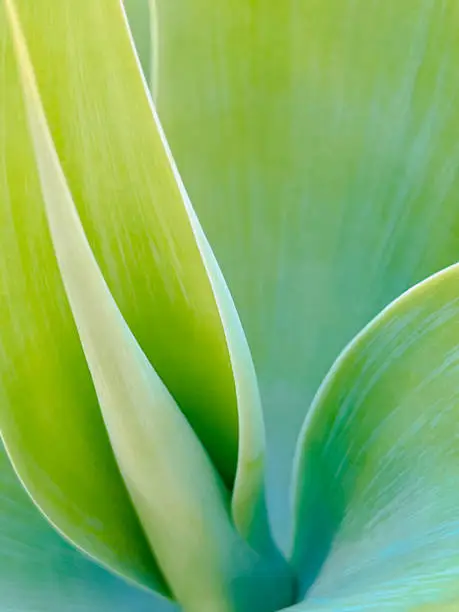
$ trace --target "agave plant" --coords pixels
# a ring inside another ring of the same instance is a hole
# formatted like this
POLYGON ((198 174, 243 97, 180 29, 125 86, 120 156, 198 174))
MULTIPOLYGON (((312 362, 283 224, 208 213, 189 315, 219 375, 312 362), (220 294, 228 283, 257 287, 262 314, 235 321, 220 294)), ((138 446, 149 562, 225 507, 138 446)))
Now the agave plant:
POLYGON ((459 160, 457 107, 459 100, 459 2, 455 0, 156 0, 78 0, 0 0, 0 202, 0 435, 0 610, 7 612, 173 611, 178 606, 186 612, 322 612, 459 610, 459 266, 459 160))

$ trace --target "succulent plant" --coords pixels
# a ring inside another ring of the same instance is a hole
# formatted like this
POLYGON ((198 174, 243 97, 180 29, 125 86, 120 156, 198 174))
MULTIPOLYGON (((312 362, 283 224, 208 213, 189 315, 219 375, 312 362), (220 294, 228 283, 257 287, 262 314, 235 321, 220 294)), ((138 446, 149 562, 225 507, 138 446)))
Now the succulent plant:
POLYGON ((459 134, 458 0, 150 0, 0 0, 0 437, 0 608, 6 612, 172 611, 199 612, 403 612, 459 609, 459 134))

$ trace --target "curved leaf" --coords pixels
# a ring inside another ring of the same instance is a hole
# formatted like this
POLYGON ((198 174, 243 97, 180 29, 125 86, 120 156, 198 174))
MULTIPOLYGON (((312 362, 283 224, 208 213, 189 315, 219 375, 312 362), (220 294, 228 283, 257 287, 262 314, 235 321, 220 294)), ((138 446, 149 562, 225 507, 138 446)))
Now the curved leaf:
POLYGON ((48 123, 65 176, 91 247, 116 303, 142 349, 200 438, 229 488, 233 487, 236 472, 244 463, 257 465, 257 481, 249 495, 235 496, 235 500, 243 498, 246 509, 240 512, 249 520, 260 496, 263 435, 259 406, 251 400, 257 397, 256 380, 250 379, 250 398, 241 399, 241 384, 233 374, 237 369, 236 361, 251 361, 237 316, 232 316, 237 329, 229 329, 222 323, 219 301, 229 299, 226 287, 223 298, 207 271, 208 264, 196 241, 183 188, 177 176, 158 122, 145 90, 127 31, 121 6, 112 0, 55 3, 51 0, 36 4, 21 0, 17 4, 48 123), (254 441, 238 445, 238 430, 254 434, 254 441), (53 28, 59 32, 59 36, 48 34, 53 28), (242 341, 231 341, 233 335, 242 341), (248 428, 242 421, 254 424, 248 428))
POLYGON ((306 592, 305 601, 297 610, 378 610, 410 611, 423 604, 459 602, 459 354, 459 263, 439 273, 411 289, 388 307, 357 336, 338 359, 320 389, 305 423, 296 457, 294 514, 295 522, 293 561, 300 573, 301 591, 306 592))
POLYGON ((0 315, 0 431, 10 456, 26 487, 48 519, 77 546, 109 568, 136 582, 164 593, 168 592, 127 494, 109 443, 87 367, 62 284, 47 227, 44 207, 26 120, 11 38, 2 2, 0 8, 1 73, 0 142, 2 163, 0 174, 0 315))
POLYGON ((99 401, 101 410, 118 465, 152 550, 174 594, 186 609, 198 610, 201 605, 231 611, 231 585, 245 563, 254 563, 257 556, 237 540, 228 512, 227 495, 209 458, 191 427, 142 351, 123 318, 106 284, 88 243, 52 141, 37 88, 36 81, 13 0, 5 0, 17 57, 23 92, 52 241, 65 289, 99 401))
POLYGON ((2 610, 9 612, 98 612, 105 610, 116 612, 129 612, 134 609, 138 612, 176 612, 177 608, 164 599, 160 599, 145 591, 133 588, 94 564, 62 539, 48 523, 34 506, 19 482, 2 448, 0 452, 0 589, 2 610))
POLYGON ((380 309, 414 283, 458 260, 458 164, 459 40, 457 36, 459 4, 454 0, 285 0, 281 2, 249 2, 245 0, 157 0, 160 31, 158 109, 177 164, 232 293, 248 338, 259 376, 271 450, 270 499, 279 534, 285 535, 288 525, 286 486, 296 437, 313 395, 340 350, 380 309))

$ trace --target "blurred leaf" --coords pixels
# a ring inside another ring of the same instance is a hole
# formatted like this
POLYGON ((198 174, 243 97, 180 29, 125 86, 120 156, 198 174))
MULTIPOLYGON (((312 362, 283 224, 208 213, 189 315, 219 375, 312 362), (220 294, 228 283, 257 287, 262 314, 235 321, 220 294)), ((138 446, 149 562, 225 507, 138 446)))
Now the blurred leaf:
POLYGON ((244 0, 157 0, 160 35, 158 109, 177 164, 235 300, 259 373, 271 449, 271 500, 279 534, 285 535, 288 526, 286 492, 295 439, 314 393, 340 350, 377 312, 409 286, 458 259, 459 209, 457 205, 459 153, 458 140, 459 64, 459 5, 456 0, 286 0, 282 2, 248 2, 244 0))
POLYGON ((175 606, 144 591, 131 587, 94 564, 62 539, 40 514, 28 497, 13 471, 2 448, 0 454, 0 579, 1 607, 4 612, 96 612, 103 610, 122 612, 173 612, 177 610, 175 606))
POLYGON ((456 612, 459 603, 457 600, 456 602, 444 604, 439 604, 441 605, 436 604, 430 605, 431 604, 416 606, 410 609, 410 612, 456 612))
POLYGON ((151 0, 123 0, 123 4, 132 34, 143 72, 148 82, 151 83, 150 74, 151 76, 153 51, 151 37, 152 32, 150 10, 149 4, 151 0))
POLYGON ((459 265, 454 265, 411 289, 382 312, 343 352, 325 380, 308 415, 297 452, 294 507, 295 523, 293 561, 300 573, 302 594, 307 590, 305 602, 294 610, 379 610, 409 611, 421 604, 434 603, 438 605, 459 599, 459 358, 459 265))

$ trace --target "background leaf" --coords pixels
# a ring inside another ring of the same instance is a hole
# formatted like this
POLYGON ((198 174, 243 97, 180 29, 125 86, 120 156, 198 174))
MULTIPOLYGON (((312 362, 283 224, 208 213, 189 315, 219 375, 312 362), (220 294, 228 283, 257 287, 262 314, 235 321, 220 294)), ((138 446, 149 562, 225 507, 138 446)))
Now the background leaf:
POLYGON ((306 592, 305 602, 293 610, 379 610, 410 611, 422 604, 459 602, 459 395, 459 265, 455 265, 411 289, 382 312, 346 349, 334 365, 315 399, 303 431, 296 459, 295 498, 295 522, 293 562, 300 575, 301 594, 306 592))
POLYGON ((158 109, 178 167, 231 290, 248 337, 260 379, 270 447, 270 498, 277 534, 285 540, 288 529, 287 486, 295 440, 314 393, 340 350, 381 308, 414 283, 458 260, 458 150, 459 41, 457 35, 459 4, 454 0, 287 0, 280 2, 189 0, 158 0, 159 38, 159 74, 158 109))
POLYGON ((152 36, 152 24, 149 4, 154 0, 123 0, 124 7, 135 42, 136 48, 142 68, 144 74, 149 84, 151 84, 152 66, 153 59, 152 36))

